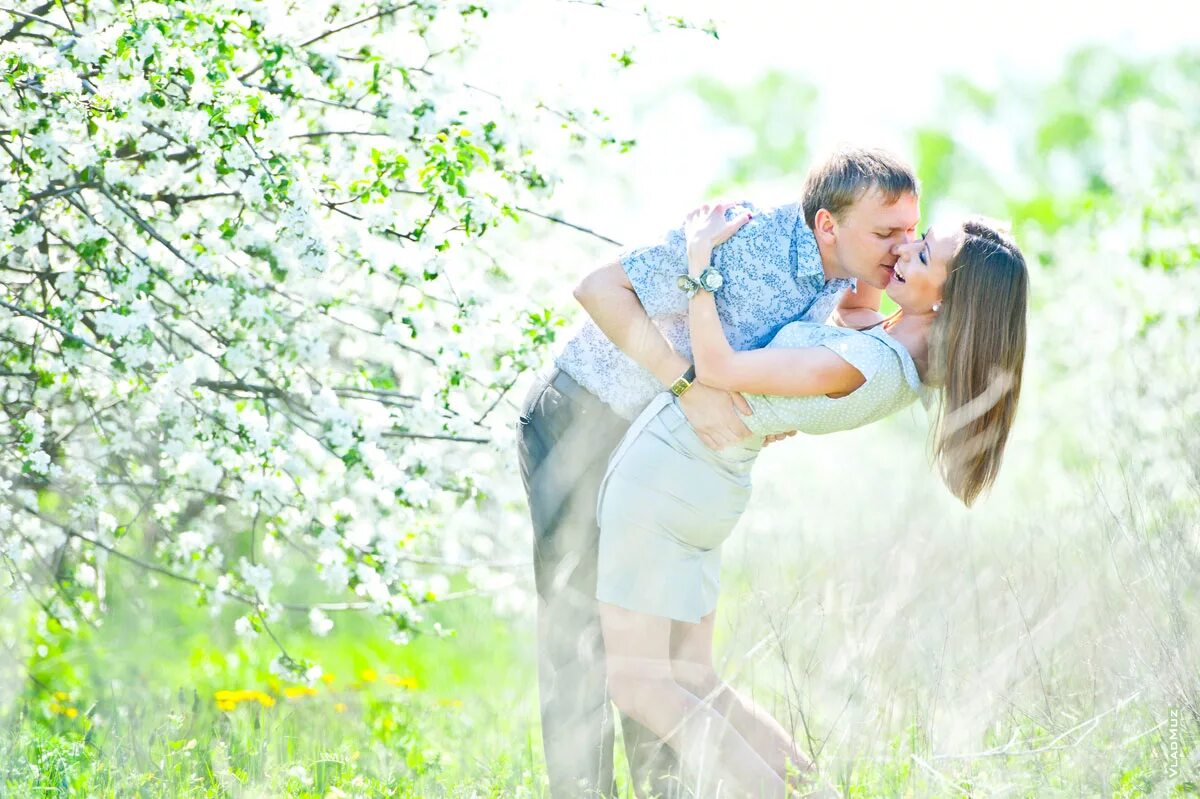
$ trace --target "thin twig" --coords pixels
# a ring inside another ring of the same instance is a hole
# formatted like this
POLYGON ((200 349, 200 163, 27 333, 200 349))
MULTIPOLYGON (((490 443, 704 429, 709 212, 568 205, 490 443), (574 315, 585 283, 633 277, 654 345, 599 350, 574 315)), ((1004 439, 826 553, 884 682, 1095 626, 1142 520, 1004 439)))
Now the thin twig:
MULTIPOLYGON (((5 12, 24 19, 26 23, 35 22, 46 24, 72 36, 76 35, 72 29, 48 19, 35 13, 28 13, 5 7, 0 7, 0 11, 5 12)), ((7 40, 20 29, 16 26, 13 27, 0 39, 7 40)), ((48 9, 52 7, 54 3, 49 3, 35 10, 40 12, 48 9)))
POLYGON ((111 359, 116 360, 117 356, 103 349, 89 341, 75 334, 66 331, 34 312, 9 303, 0 299, 0 305, 20 315, 34 320, 64 337, 77 342, 111 359))
MULTIPOLYGON (((336 28, 330 29, 314 37, 299 44, 297 48, 304 48, 335 34, 364 23, 387 16, 415 5, 415 1, 383 9, 373 14, 354 20, 336 28)), ((256 65, 246 72, 238 76, 238 80, 243 82, 258 72, 265 65, 265 61, 261 60, 256 65)))

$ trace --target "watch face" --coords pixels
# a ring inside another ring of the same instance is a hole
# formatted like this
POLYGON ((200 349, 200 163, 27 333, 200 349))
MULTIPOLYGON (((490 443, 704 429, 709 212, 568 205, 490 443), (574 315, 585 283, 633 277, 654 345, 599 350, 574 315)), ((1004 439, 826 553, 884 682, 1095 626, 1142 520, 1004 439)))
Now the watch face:
POLYGON ((723 276, 718 272, 712 269, 708 269, 701 276, 701 282, 705 289, 711 292, 718 290, 723 284, 723 276))
POLYGON ((686 292, 694 292, 699 284, 692 278, 688 275, 681 275, 677 280, 677 287, 686 292))

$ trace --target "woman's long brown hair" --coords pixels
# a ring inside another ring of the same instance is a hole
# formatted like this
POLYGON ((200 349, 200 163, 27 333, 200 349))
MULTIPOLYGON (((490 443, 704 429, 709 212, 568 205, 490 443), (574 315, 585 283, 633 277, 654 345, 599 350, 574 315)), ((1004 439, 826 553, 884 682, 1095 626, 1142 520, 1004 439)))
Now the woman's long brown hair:
POLYGON ((979 219, 964 223, 965 241, 951 260, 939 312, 931 331, 928 383, 940 387, 940 401, 932 434, 931 450, 947 487, 968 507, 995 481, 1020 397, 1025 352, 1028 275, 1024 257, 1011 239, 979 219))

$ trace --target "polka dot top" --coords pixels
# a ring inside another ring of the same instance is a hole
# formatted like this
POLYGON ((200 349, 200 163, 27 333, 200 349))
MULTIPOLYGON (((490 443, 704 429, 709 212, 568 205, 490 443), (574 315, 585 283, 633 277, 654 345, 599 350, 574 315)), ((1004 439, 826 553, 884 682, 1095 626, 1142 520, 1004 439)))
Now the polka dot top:
POLYGON ((927 390, 921 383, 916 366, 905 347, 879 327, 861 331, 809 322, 796 321, 783 326, 767 346, 794 348, 824 346, 838 355, 861 372, 866 382, 850 394, 835 399, 824 396, 787 397, 757 394, 744 394, 754 413, 744 419, 748 428, 758 437, 795 430, 810 434, 825 434, 859 427, 888 416, 918 399, 927 400, 927 390))

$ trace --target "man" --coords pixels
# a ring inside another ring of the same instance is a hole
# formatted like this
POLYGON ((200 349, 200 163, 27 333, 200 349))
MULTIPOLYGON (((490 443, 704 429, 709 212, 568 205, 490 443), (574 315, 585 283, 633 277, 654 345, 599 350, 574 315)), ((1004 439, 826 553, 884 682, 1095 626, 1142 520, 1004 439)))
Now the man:
MULTIPOLYGON (((742 397, 692 381, 687 317, 688 295, 678 279, 688 272, 682 232, 675 229, 662 244, 635 249, 584 277, 574 294, 592 318, 557 355, 554 369, 531 389, 518 424, 520 462, 533 520, 535 577, 538 594, 539 683, 544 746, 552 797, 613 796, 613 732, 595 590, 598 530, 595 518, 597 495, 609 457, 631 421, 653 396, 667 387, 679 395, 684 413, 705 444, 718 449, 750 435, 740 417, 751 412, 742 397)), ((885 151, 843 149, 809 172, 802 202, 754 213, 752 220, 714 253, 718 310, 734 349, 761 348, 782 325, 799 317, 824 322, 834 310, 834 322, 860 327, 879 319, 879 300, 896 260, 892 248, 912 238, 918 217, 917 182, 910 168, 885 151)), ((623 715, 621 725, 636 791, 671 796, 678 790, 673 753, 644 728, 623 715)))

